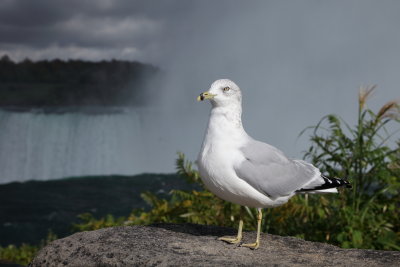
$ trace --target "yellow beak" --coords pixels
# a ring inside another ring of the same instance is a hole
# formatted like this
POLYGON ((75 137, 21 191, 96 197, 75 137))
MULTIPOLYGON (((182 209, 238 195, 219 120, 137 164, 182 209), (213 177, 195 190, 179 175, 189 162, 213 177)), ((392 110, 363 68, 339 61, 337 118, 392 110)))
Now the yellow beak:
POLYGON ((211 99, 216 96, 216 94, 212 94, 208 92, 203 92, 205 93, 201 93, 197 98, 197 101, 202 101, 207 99, 211 99))

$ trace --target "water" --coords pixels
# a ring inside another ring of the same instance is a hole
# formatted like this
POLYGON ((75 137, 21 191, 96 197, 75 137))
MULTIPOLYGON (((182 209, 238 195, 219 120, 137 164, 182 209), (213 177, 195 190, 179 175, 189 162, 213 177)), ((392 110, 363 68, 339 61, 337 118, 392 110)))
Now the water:
POLYGON ((86 110, 82 112, 65 112, 51 113, 40 111, 21 112, 0 110, 0 183, 5 183, 13 181, 44 180, 75 176, 116 174, 129 175, 147 172, 171 172, 174 168, 174 162, 176 150, 175 145, 168 141, 168 131, 160 130, 169 127, 159 122, 159 112, 144 108, 136 108, 134 109, 122 109, 86 110))

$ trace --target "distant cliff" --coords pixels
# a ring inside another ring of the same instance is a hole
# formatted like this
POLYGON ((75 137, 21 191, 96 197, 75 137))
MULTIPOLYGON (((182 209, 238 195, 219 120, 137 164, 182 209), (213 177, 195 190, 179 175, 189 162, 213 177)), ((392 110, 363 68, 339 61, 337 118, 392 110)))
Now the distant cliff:
POLYGON ((45 107, 110 106, 140 105, 145 104, 150 83, 159 73, 159 69, 154 66, 137 62, 114 60, 110 61, 90 62, 79 60, 62 61, 57 59, 33 62, 27 59, 18 63, 13 62, 8 56, 3 56, 0 60, 0 107, 35 108, 45 107))
POLYGON ((101 176, 77 177, 59 180, 41 181, 31 181, 23 183, 13 183, 0 185, 0 246, 6 246, 10 244, 19 245, 23 243, 38 244, 47 234, 49 229, 59 237, 64 237, 71 234, 71 225, 79 221, 77 215, 89 212, 96 218, 104 217, 108 214, 112 214, 116 217, 127 216, 135 209, 143 208, 148 209, 149 205, 141 198, 141 193, 149 191, 161 198, 170 198, 169 192, 174 189, 192 190, 193 186, 188 184, 180 177, 175 174, 143 174, 132 176, 101 176))
MULTIPOLYGON (((351 249, 343 249, 327 244, 306 241, 291 237, 284 237, 266 234, 261 234, 261 247, 257 250, 253 250, 228 244, 217 240, 218 236, 236 234, 235 230, 221 227, 189 224, 160 224, 152 226, 132 226, 108 228, 95 231, 77 233, 66 238, 56 240, 40 251, 30 266, 354 266, 399 266, 400 258, 400 252, 351 249)), ((246 242, 252 242, 255 238, 255 232, 244 232, 244 238, 246 242)))

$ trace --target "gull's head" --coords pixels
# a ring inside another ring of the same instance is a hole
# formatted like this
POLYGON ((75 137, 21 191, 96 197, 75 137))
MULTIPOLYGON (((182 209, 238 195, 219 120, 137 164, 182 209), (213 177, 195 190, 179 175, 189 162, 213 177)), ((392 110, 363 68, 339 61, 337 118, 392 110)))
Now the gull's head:
POLYGON ((210 100, 211 104, 215 107, 235 105, 241 105, 241 101, 242 97, 240 88, 232 81, 228 79, 219 79, 212 83, 209 90, 200 94, 196 100, 201 101, 208 99, 210 100))

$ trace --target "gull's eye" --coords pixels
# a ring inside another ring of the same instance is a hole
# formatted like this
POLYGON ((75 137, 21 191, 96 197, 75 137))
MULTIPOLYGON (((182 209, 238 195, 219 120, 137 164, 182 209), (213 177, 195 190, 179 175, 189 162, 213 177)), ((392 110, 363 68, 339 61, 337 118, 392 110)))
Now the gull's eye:
POLYGON ((224 87, 223 90, 225 92, 230 90, 230 87, 224 87))

